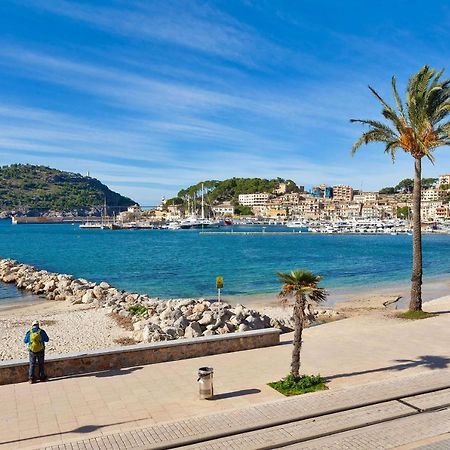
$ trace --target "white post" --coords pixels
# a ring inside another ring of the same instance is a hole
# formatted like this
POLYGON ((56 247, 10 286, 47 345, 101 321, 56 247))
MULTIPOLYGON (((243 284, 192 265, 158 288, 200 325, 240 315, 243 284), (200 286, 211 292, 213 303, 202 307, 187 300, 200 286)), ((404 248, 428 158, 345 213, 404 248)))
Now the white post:
POLYGON ((220 304, 221 300, 221 290, 222 289, 218 288, 218 301, 220 304))

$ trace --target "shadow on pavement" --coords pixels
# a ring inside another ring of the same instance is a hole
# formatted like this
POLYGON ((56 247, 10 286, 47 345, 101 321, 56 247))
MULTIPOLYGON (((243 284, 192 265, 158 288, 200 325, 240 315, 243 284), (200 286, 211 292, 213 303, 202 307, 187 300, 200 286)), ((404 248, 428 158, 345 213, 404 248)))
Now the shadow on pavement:
POLYGON ((247 395, 256 394, 261 392, 261 390, 259 389, 243 389, 245 390, 241 390, 224 393, 214 395, 213 400, 221 400, 221 399, 237 397, 247 395))
POLYGON ((104 378, 118 376, 127 375, 132 373, 135 371, 143 369, 142 365, 137 367, 125 368, 113 369, 95 372, 91 372, 82 374, 76 374, 63 376, 59 377, 55 377, 48 381, 54 381, 75 378, 89 377, 104 378))
POLYGON ((432 370, 437 369, 444 369, 450 367, 450 358, 442 356, 428 355, 421 356, 414 360, 402 359, 394 361, 400 364, 396 364, 376 369, 371 369, 360 371, 338 374, 326 377, 327 380, 330 380, 372 373, 392 371, 401 371, 421 366, 432 370))
MULTIPOLYGON (((41 435, 13 440, 7 441, 0 441, 0 445, 10 444, 37 439, 73 433, 91 433, 105 427, 124 424, 132 422, 137 422, 140 420, 146 420, 144 419, 137 419, 139 420, 134 420, 118 422, 109 424, 99 425, 89 425, 81 426, 69 431, 59 432, 41 435)), ((21 448, 20 446, 16 448, 21 448)))

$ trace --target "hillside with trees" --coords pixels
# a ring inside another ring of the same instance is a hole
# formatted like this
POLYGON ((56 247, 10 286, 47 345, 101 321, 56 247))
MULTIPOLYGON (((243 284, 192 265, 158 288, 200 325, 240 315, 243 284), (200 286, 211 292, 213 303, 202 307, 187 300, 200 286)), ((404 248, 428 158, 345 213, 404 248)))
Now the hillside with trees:
POLYGON ((299 188, 294 181, 280 178, 273 179, 253 178, 231 178, 223 181, 211 180, 200 182, 178 192, 177 196, 167 201, 168 205, 176 204, 179 205, 186 205, 188 201, 199 201, 201 194, 202 185, 203 183, 205 204, 209 206, 224 202, 230 202, 238 208, 238 198, 240 194, 248 194, 262 192, 273 193, 278 189, 281 184, 286 184, 286 193, 299 192, 299 188))
POLYGON ((112 191, 97 179, 74 173, 67 172, 43 166, 15 164, 13 165, 0 167, 0 211, 16 211, 24 213, 44 213, 48 211, 71 212, 78 214, 100 211, 105 203, 110 211, 123 209, 137 202, 112 191))
MULTIPOLYGON (((378 192, 381 194, 385 194, 408 193, 412 193, 414 181, 408 178, 402 180, 394 187, 387 187, 383 188, 378 192)), ((422 178, 422 188, 427 189, 431 188, 435 186, 438 180, 437 178, 422 178)))

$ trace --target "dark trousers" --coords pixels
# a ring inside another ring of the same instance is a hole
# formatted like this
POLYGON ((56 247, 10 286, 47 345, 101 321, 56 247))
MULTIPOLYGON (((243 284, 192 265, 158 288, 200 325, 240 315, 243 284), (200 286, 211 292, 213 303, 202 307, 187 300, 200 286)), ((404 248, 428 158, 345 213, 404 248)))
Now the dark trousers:
POLYGON ((45 378, 44 363, 44 350, 41 351, 36 353, 29 351, 29 379, 34 379, 35 370, 36 364, 37 362, 39 369, 39 376, 40 380, 45 378))

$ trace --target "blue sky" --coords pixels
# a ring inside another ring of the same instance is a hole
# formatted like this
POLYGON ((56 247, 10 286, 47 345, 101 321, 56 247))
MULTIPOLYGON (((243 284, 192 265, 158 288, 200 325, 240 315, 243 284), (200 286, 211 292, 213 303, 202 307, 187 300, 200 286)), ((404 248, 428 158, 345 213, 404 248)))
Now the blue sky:
MULTIPOLYGON (((27 162, 90 174, 144 205, 156 204, 162 195, 171 196, 181 188, 204 179, 222 179, 234 176, 293 178, 299 185, 349 183, 364 190, 377 189, 412 175, 411 157, 401 154, 394 166, 376 145, 364 148, 352 159, 349 148, 362 131, 358 125, 348 123, 350 118, 374 118, 379 114, 379 107, 366 88, 368 84, 390 97, 390 77, 396 74, 402 92, 408 76, 424 64, 444 68, 450 58, 450 4, 446 1, 429 2, 413 0, 346 1, 284 0, 155 1, 1 0, 0 9, 0 164, 27 162)), ((450 172, 450 148, 438 149, 436 166, 425 163, 424 176, 450 172)))

